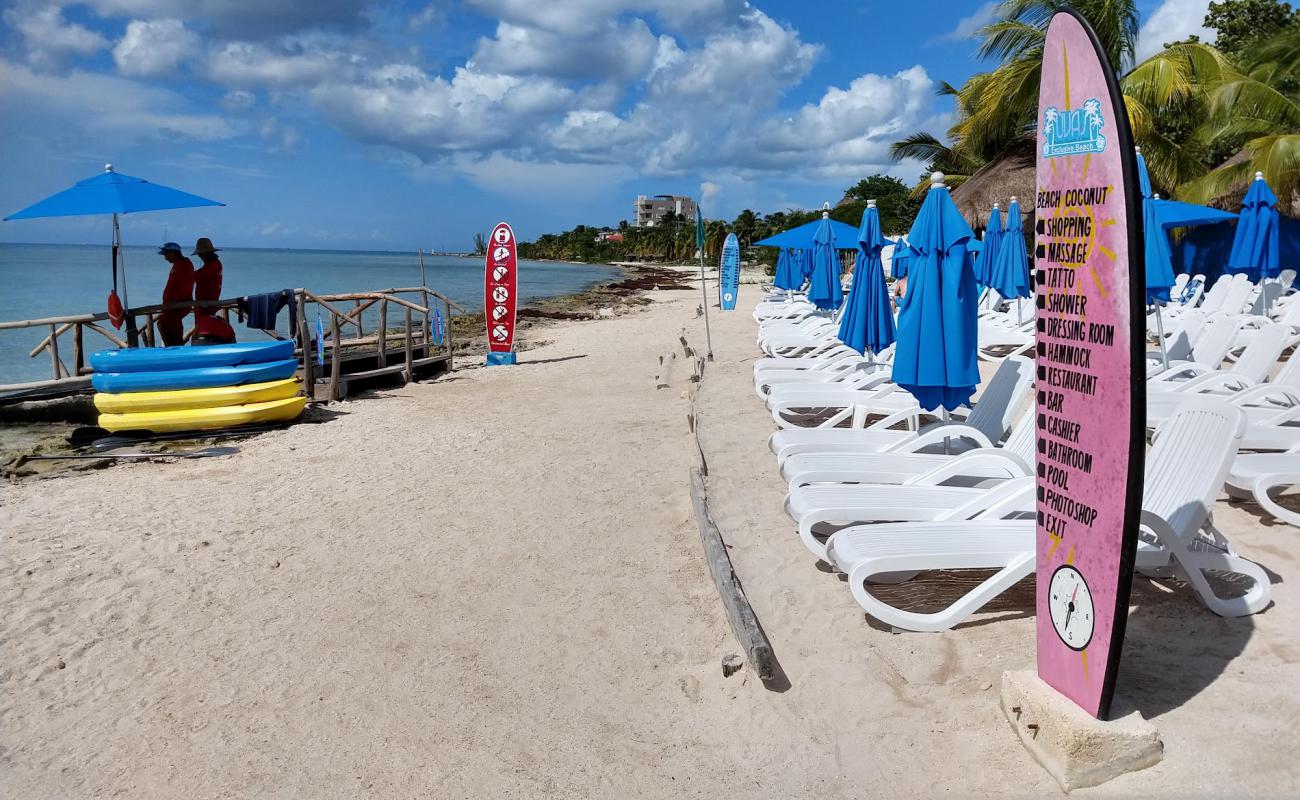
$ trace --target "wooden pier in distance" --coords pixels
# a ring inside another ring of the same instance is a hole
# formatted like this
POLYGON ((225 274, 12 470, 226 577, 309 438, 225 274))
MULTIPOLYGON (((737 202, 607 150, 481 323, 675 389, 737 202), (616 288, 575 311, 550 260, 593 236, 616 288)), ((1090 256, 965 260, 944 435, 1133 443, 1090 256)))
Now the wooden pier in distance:
MULTIPOLYGON (((293 338, 303 391, 312 403, 339 400, 358 390, 383 381, 409 381, 446 372, 453 368, 454 350, 450 329, 453 314, 467 312, 448 297, 423 286, 350 293, 317 295, 306 289, 292 289, 297 313, 297 329, 287 336, 275 331, 260 332, 273 339, 293 338), (323 336, 318 343, 314 319, 320 317, 323 336), (308 313, 314 305, 317 314, 309 321, 308 313)), ((242 298, 227 298, 215 301, 146 306, 128 309, 124 333, 109 325, 106 312, 0 323, 0 332, 46 332, 29 354, 32 359, 48 353, 52 374, 51 379, 0 384, 0 404, 61 397, 91 391, 86 341, 89 335, 113 347, 160 345, 156 324, 163 310, 205 308, 230 322, 242 298)), ((239 334, 252 333, 252 329, 236 328, 239 334)))

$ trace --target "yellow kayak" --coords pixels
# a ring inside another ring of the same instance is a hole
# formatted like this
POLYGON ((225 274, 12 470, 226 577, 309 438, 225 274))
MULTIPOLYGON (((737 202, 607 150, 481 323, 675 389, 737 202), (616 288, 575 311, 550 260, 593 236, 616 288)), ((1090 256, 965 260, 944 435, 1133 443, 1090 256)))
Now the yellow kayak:
POLYGON ((144 430, 157 433, 225 428, 253 423, 283 422, 292 420, 301 414, 307 402, 307 398, 299 396, 265 402, 219 407, 118 414, 119 413, 100 414, 99 426, 111 432, 130 430, 144 430))
POLYGON ((95 393, 94 400, 97 410, 104 414, 122 414, 200 409, 268 402, 292 397, 297 393, 299 385, 294 378, 232 386, 197 389, 116 393, 95 393))

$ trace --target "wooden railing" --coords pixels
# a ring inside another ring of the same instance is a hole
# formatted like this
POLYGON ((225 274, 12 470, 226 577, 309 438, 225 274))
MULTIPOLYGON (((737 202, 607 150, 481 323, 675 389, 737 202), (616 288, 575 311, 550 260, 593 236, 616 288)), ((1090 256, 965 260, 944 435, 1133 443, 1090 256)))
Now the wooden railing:
MULTIPOLYGON (((401 374, 408 382, 422 365, 454 356, 450 326, 453 314, 466 311, 448 297, 426 286, 351 293, 317 295, 306 289, 293 290, 297 314, 297 330, 285 334, 268 330, 262 332, 273 339, 295 339, 305 391, 312 398, 317 377, 328 374, 328 399, 342 398, 344 382, 387 374, 401 374), (319 366, 308 308, 313 304, 330 318, 328 324, 322 324, 328 371, 319 366), (370 356, 375 359, 376 367, 344 376, 344 361, 370 356), (434 309, 438 308, 448 330, 439 342, 434 334, 434 309), (369 337, 365 332, 365 314, 373 308, 378 321, 369 337), (390 328, 389 306, 396 306, 400 325, 390 328), (400 360, 393 363, 392 344, 399 346, 400 360)), ((93 343, 122 348, 128 346, 128 337, 112 329, 107 312, 0 322, 0 332, 49 330, 28 355, 33 359, 49 353, 52 379, 0 384, 0 394, 39 392, 43 394, 79 391, 89 386, 92 370, 87 364, 87 332, 93 343), (71 338, 71 359, 64 360, 67 338, 71 338)), ((137 329, 142 346, 155 346, 160 340, 156 325, 163 311, 203 308, 228 321, 237 312, 241 297, 221 300, 146 306, 128 309, 126 330, 137 329)), ((186 330, 184 338, 188 341, 194 331, 186 330)))

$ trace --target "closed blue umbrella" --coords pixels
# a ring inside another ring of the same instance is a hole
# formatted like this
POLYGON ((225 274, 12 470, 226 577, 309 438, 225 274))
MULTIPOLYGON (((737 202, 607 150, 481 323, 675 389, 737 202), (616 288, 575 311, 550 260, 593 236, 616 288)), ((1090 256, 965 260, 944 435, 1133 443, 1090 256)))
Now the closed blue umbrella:
POLYGON ((908 270, 908 290, 900 305, 892 380, 915 396, 922 407, 928 410, 941 406, 949 410, 968 403, 979 381, 977 361, 977 293, 968 245, 974 234, 953 203, 939 173, 934 173, 930 189, 907 239, 914 254, 908 270))
POLYGON ((839 263, 836 252, 836 242, 828 210, 823 211, 822 225, 814 235, 812 254, 812 269, 807 299, 820 310, 832 310, 839 307, 843 294, 840 279, 839 263))
MULTIPOLYGON (((134 177, 116 173, 109 163, 101 174, 78 182, 73 186, 5 218, 6 221, 50 217, 112 214, 113 220, 112 266, 113 287, 108 300, 110 318, 115 326, 120 327, 125 307, 129 308, 125 283, 125 266, 123 262, 122 301, 117 298, 119 254, 121 244, 118 214, 206 206, 220 206, 225 204, 134 177)), ((128 342, 134 347, 138 341, 133 316, 127 316, 128 342)))
POLYGON ((983 250, 975 262, 974 269, 977 283, 988 287, 992 282, 991 277, 1000 249, 1001 242, 1004 233, 999 206, 995 203, 989 216, 987 225, 983 238, 983 250))
POLYGON ((789 248, 783 248, 779 251, 774 280, 775 288, 790 291, 796 290, 803 284, 803 277, 801 267, 795 254, 799 252, 789 248))
POLYGON ((899 237, 894 243, 894 248, 891 259, 891 277, 897 280, 906 278, 908 269, 912 254, 908 245, 904 240, 903 237, 899 237))
POLYGON ((1244 200, 1226 270, 1235 273, 1245 273, 1256 281, 1277 276, 1280 271, 1279 246, 1279 215, 1276 208, 1277 198, 1264 180, 1262 172, 1257 172, 1244 200))
POLYGON ((1143 218, 1146 300, 1148 304, 1166 303, 1170 301, 1169 291, 1174 282, 1171 250, 1168 238, 1160 224, 1158 212, 1146 162, 1139 148, 1137 148, 1137 163, 1140 192, 1142 196, 1142 214, 1143 218))
POLYGON ((796 249, 794 257, 798 265, 798 273, 802 282, 810 279, 813 271, 812 249, 796 249))
MULTIPOLYGON (((987 284, 1001 296, 1008 299, 1027 298, 1031 296, 1028 261, 1023 232, 1020 206, 1016 198, 1012 197, 1008 208, 1006 225, 1003 233, 998 242, 998 251, 995 260, 990 264, 987 284)), ((988 258, 987 247, 980 261, 988 258)))
POLYGON ((886 241, 881 232, 878 212, 873 199, 864 212, 859 233, 858 253, 850 292, 847 299, 838 334, 839 339, 848 346, 864 354, 868 350, 878 353, 895 341, 895 327, 880 255, 886 241))

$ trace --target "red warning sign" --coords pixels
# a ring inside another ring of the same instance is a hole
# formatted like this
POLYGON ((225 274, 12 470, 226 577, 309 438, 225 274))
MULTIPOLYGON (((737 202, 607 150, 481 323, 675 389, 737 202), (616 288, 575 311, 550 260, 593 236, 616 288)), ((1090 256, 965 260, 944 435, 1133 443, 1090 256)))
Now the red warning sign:
POLYGON ((492 352, 512 352, 515 328, 517 301, 517 249, 513 231, 507 223, 501 222, 494 227, 488 242, 485 269, 485 296, 484 305, 488 342, 492 352))

